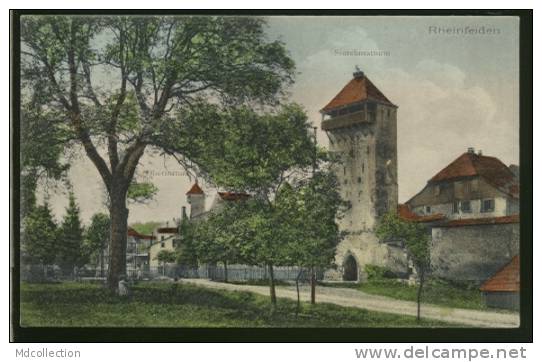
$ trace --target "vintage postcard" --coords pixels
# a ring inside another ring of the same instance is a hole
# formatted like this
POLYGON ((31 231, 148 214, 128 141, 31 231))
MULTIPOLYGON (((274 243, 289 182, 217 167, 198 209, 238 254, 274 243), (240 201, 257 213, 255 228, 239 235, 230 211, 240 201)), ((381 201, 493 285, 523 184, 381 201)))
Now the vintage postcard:
POLYGON ((520 327, 522 251, 529 252, 530 241, 522 241, 520 137, 520 119, 520 17, 507 14, 467 16, 247 14, 162 14, 24 13, 17 14, 16 44, 19 94, 14 125, 18 139, 17 210, 19 236, 13 246, 18 304, 15 320, 18 327, 183 328, 418 328, 425 329, 476 328, 514 330, 520 327))

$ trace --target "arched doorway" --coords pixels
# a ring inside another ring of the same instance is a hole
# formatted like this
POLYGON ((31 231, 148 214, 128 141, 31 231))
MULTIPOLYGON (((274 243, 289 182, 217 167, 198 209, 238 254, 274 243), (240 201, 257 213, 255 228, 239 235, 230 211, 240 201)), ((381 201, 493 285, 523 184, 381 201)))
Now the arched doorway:
POLYGON ((343 280, 346 281, 357 281, 358 279, 358 266, 356 261, 352 254, 348 255, 344 261, 343 266, 343 280))

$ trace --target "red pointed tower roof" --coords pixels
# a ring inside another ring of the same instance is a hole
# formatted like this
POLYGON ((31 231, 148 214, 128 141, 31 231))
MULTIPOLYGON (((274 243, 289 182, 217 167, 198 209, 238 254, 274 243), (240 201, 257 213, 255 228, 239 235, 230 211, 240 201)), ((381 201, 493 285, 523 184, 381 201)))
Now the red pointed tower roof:
POLYGON ((196 182, 186 194, 186 195, 199 194, 201 195, 205 193, 203 191, 200 187, 197 182, 196 182))
POLYGON ((354 77, 320 112, 326 113, 334 109, 345 107, 345 106, 369 100, 395 106, 361 71, 354 72, 354 77))

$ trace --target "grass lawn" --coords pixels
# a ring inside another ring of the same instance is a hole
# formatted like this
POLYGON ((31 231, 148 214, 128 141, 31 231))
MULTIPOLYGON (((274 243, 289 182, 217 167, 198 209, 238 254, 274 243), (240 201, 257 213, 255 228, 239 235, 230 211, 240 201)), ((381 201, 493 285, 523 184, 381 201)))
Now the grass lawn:
MULTIPOLYGON (((427 303, 449 307, 460 308, 484 310, 489 308, 483 303, 480 291, 476 288, 472 288, 453 285, 439 280, 430 280, 424 285, 422 293, 422 303, 427 303)), ((417 286, 413 285, 411 286, 393 279, 377 279, 355 284, 343 283, 322 283, 322 285, 336 287, 355 288, 369 294, 373 294, 386 296, 397 299, 411 301, 417 301, 417 286)))
POLYGON ((37 284, 21 283, 21 323, 22 327, 39 326, 74 327, 263 327, 446 327, 453 326, 443 322, 423 319, 419 325, 413 317, 367 311, 362 309, 342 307, 330 304, 321 304, 311 305, 303 302, 302 310, 297 319, 295 315, 296 302, 280 298, 275 313, 271 315, 269 298, 246 292, 233 292, 213 290, 185 284, 143 282, 133 287, 132 294, 128 299, 111 295, 106 289, 94 284, 69 283, 57 284, 37 284))

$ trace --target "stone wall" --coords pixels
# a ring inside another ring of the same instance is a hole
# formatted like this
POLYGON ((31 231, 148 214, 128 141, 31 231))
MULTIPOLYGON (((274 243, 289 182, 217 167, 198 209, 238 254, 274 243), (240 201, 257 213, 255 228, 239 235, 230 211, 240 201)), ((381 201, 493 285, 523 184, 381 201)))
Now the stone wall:
POLYGON ((337 250, 336 259, 337 269, 329 270, 325 272, 325 279, 330 280, 342 280, 344 271, 344 263, 348 256, 352 255, 356 261, 358 274, 358 281, 363 281, 367 279, 364 270, 366 265, 375 265, 387 267, 399 275, 406 275, 408 271, 408 264, 405 251, 400 247, 380 242, 372 230, 348 236, 338 245, 337 250))
POLYGON ((376 115, 375 138, 376 142, 375 149, 376 165, 375 176, 376 187, 375 190, 375 208, 377 219, 386 213, 397 209, 398 199, 398 178, 397 155, 397 110, 395 107, 379 104, 376 106, 376 115))
POLYGON ((431 252, 432 274, 450 280, 469 282, 480 284, 509 262, 511 258, 519 253, 519 224, 515 223, 505 224, 478 225, 455 227, 434 227, 432 231, 431 252))
POLYGON ((520 306, 520 297, 518 292, 483 292, 482 295, 485 304, 490 307, 495 308, 515 310, 519 310, 520 306))

